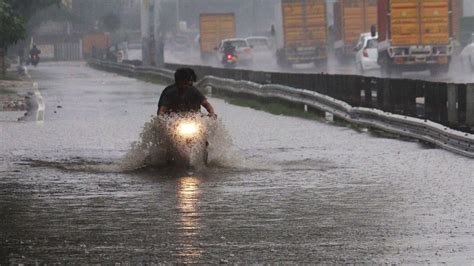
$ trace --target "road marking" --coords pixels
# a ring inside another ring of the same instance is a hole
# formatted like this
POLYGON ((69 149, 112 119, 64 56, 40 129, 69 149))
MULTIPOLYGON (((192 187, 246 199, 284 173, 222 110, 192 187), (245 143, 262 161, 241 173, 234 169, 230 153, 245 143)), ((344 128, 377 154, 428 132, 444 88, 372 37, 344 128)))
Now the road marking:
POLYGON ((45 106, 43 98, 39 90, 39 87, 37 82, 34 82, 33 84, 33 88, 35 96, 36 96, 37 100, 38 107, 36 117, 37 122, 42 123, 44 122, 44 118, 45 106))

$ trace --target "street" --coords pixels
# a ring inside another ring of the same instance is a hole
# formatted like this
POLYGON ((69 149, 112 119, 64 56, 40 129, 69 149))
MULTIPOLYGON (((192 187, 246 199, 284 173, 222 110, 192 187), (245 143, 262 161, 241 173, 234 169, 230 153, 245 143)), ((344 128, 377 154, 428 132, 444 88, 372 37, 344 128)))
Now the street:
POLYGON ((321 121, 274 115, 249 108, 232 105, 221 99, 209 98, 218 113, 222 130, 209 155, 215 159, 210 166, 195 170, 178 169, 160 165, 144 165, 141 157, 132 152, 132 143, 138 141, 145 125, 155 115, 158 98, 164 87, 92 69, 82 62, 62 63, 44 63, 30 72, 45 102, 44 121, 0 122, 0 264, 67 263, 73 264, 96 263, 288 263, 369 263, 422 264, 433 263, 472 264, 474 260, 474 167, 472 160, 413 141, 388 138, 372 133, 321 121))

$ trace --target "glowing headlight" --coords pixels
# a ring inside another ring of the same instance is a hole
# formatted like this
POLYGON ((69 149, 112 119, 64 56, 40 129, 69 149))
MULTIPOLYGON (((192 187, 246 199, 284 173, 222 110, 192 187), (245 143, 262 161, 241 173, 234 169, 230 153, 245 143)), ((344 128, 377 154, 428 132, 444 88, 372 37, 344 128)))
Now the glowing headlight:
POLYGON ((178 126, 178 134, 185 137, 189 137, 193 136, 197 134, 199 128, 197 124, 193 122, 181 122, 178 126))

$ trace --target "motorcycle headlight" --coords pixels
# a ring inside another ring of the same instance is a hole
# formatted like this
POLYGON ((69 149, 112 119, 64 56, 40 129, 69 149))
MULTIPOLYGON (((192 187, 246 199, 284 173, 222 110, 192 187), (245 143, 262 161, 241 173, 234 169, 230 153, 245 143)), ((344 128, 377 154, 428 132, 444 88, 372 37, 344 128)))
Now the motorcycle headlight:
POLYGON ((181 122, 178 126, 178 133, 180 136, 187 137, 191 137, 195 136, 198 132, 199 131, 199 127, 197 123, 193 122, 181 122))

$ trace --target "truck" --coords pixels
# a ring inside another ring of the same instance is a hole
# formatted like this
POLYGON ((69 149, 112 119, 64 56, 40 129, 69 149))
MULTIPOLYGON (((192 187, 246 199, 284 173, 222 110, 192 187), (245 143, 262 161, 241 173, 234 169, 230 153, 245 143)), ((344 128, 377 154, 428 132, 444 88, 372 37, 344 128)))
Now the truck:
POLYGON ((96 32, 98 33, 94 33, 84 34, 81 39, 82 41, 82 49, 84 57, 88 58, 93 57, 98 57, 98 56, 106 54, 108 47, 109 49, 110 43, 110 38, 108 33, 96 32))
POLYGON ((458 32, 455 28, 458 24, 460 12, 453 12, 456 8, 454 0, 378 0, 378 34, 379 38, 378 51, 378 60, 383 72, 387 75, 400 75, 402 71, 415 71, 430 70, 432 75, 436 75, 440 73, 445 73, 449 71, 449 66, 454 50, 456 33, 458 32))
POLYGON ((319 65, 326 64, 328 56, 328 40, 327 25, 326 4, 325 0, 282 0, 276 5, 275 12, 275 19, 274 32, 277 51, 276 52, 277 62, 281 67, 290 67, 294 64, 305 63, 313 63, 318 66, 319 65))
POLYGON ((207 60, 213 56, 216 52, 218 46, 223 39, 235 38, 236 34, 236 28, 235 17, 233 13, 208 13, 204 14, 200 14, 200 35, 199 40, 201 57, 203 60, 207 60))
POLYGON ((334 4, 334 19, 335 41, 334 48, 336 57, 340 62, 344 62, 349 59, 353 59, 355 54, 354 50, 361 34, 370 32, 372 27, 375 27, 377 23, 377 0, 340 0, 334 4))

